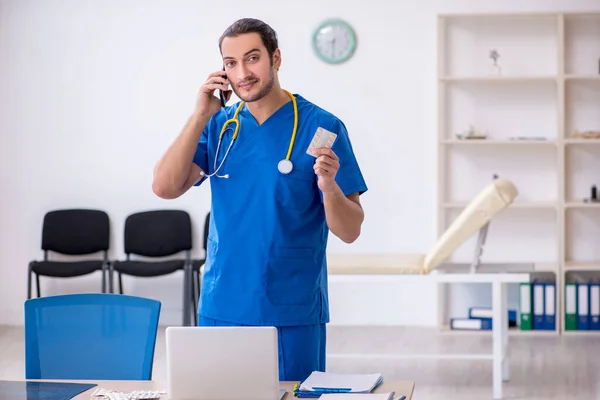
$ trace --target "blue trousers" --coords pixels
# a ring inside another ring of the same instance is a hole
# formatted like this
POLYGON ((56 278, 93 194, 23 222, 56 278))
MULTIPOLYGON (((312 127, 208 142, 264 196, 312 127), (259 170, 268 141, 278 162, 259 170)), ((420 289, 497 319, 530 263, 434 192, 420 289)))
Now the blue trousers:
MULTIPOLYGON (((325 372, 326 338, 326 328, 325 324, 316 324, 318 325, 294 326, 290 326, 276 327, 278 332, 278 345, 279 381, 303 381, 314 371, 318 371, 325 372)), ((243 325, 216 320, 198 315, 198 326, 241 326, 243 325)))

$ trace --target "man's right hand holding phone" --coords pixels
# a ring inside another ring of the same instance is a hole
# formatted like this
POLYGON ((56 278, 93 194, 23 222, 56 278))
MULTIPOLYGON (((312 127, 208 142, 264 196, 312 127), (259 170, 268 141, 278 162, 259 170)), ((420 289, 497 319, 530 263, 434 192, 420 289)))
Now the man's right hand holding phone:
POLYGON ((214 95, 215 90, 222 90, 226 101, 228 101, 232 94, 232 92, 229 88, 230 83, 224 71, 221 70, 210 74, 205 82, 200 89, 198 94, 196 106, 196 113, 201 116, 210 118, 222 108, 221 100, 214 95))

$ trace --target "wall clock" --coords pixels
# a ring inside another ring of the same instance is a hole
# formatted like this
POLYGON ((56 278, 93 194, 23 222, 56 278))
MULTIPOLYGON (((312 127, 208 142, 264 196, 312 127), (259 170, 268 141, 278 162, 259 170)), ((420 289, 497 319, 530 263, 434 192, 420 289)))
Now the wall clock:
POLYGON ((332 64, 338 64, 346 61, 353 56, 356 46, 356 36, 352 27, 346 22, 340 19, 328 19, 319 25, 315 30, 312 37, 312 43, 313 49, 318 58, 327 63, 332 64))

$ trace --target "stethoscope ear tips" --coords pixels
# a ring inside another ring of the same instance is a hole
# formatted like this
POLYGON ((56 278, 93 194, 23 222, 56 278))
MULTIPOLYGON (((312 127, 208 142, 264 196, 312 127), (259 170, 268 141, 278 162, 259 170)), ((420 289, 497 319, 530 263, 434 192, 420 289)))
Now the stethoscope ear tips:
POLYGON ((229 179, 229 174, 227 174, 222 177, 227 179, 228 177, 229 179))

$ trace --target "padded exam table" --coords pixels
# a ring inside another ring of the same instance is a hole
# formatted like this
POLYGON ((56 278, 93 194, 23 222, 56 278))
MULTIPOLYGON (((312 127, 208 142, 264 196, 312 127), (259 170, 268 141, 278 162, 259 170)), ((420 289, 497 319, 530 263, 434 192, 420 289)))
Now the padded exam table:
POLYGON ((492 285, 492 334, 493 346, 491 354, 437 354, 432 355, 404 354, 332 354, 328 356, 338 357, 389 358, 395 359, 418 358, 493 360, 493 399, 502 399, 502 381, 509 381, 508 355, 508 331, 507 284, 529 282, 530 276, 529 271, 534 271, 534 264, 481 264, 480 259, 490 221, 510 205, 518 194, 517 189, 512 182, 504 178, 496 178, 473 199, 437 241, 427 254, 327 254, 329 282, 387 283, 391 282, 408 283, 424 282, 441 284, 460 283, 487 283, 492 285), (473 262, 469 264, 450 263, 442 264, 455 250, 479 231, 477 246, 473 262))

